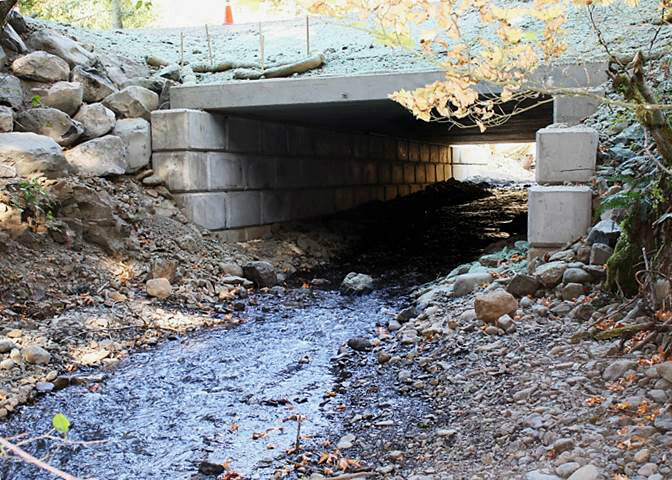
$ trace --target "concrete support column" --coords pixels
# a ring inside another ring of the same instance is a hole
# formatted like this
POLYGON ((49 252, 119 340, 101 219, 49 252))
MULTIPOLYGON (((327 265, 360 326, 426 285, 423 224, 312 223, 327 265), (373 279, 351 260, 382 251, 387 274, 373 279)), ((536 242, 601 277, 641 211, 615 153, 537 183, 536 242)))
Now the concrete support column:
POLYGON ((530 244, 530 259, 560 247, 585 235, 592 222, 592 189, 588 185, 595 172, 598 135, 596 131, 587 127, 577 126, 565 128, 550 127, 537 131, 537 158, 536 179, 539 185, 531 188, 529 192, 528 209, 528 240, 530 244))

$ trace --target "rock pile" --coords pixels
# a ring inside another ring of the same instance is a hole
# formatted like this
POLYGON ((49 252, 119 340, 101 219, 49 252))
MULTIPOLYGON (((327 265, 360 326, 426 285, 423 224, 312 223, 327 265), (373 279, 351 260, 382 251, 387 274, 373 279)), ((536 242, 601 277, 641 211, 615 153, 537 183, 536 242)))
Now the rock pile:
POLYGON ((158 74, 153 75, 147 65, 98 52, 36 22, 26 21, 14 13, 13 24, 7 24, 13 42, 4 42, 2 47, 7 66, 0 71, 0 105, 4 106, 0 114, 0 173, 4 178, 44 174, 53 178, 74 172, 84 176, 113 176, 136 172, 148 166, 151 158, 151 112, 159 108, 161 95, 166 97, 169 80, 158 74), (36 135, 27 138, 26 132, 36 135))

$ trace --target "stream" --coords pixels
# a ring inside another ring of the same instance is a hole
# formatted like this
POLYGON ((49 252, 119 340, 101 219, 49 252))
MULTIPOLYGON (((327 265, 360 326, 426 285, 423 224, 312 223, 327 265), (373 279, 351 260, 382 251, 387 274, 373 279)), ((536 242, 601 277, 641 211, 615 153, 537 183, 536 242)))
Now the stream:
MULTIPOLYGON (((11 436, 23 432, 48 432, 52 416, 61 411, 73 423, 68 439, 85 442, 102 440, 97 444, 67 446, 54 451, 53 443, 32 445, 31 452, 46 456, 51 464, 81 478, 114 479, 196 479, 201 462, 225 463, 245 478, 268 479, 297 438, 296 415, 306 416, 300 434, 337 440, 344 430, 337 417, 330 414, 336 402, 329 394, 338 379, 333 358, 351 337, 374 337, 378 325, 386 325, 391 316, 409 303, 406 296, 410 287, 445 273, 460 263, 471 260, 487 244, 501 238, 497 225, 511 222, 520 212, 520 205, 506 212, 507 198, 498 200, 454 201, 429 210, 417 205, 381 230, 377 225, 370 229, 378 234, 370 247, 334 269, 336 279, 351 269, 375 275, 381 288, 370 295, 346 297, 334 290, 291 288, 280 294, 256 295, 242 316, 247 322, 233 329, 216 329, 175 339, 153 349, 132 354, 97 387, 77 386, 49 394, 0 425, 0 436, 11 436)), ((1 460, 0 480, 39 480, 54 478, 20 462, 1 460)), ((388 399, 401 411, 421 411, 427 407, 420 398, 398 396, 388 399)))

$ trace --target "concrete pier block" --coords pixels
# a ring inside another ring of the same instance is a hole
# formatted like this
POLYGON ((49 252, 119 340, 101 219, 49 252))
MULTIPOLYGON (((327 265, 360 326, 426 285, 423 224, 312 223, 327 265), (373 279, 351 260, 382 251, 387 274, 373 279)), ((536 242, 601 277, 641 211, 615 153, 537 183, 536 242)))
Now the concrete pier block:
POLYGON ((534 186, 529 189, 528 206, 528 242, 534 247, 552 247, 576 240, 587 233, 587 229, 591 226, 592 212, 592 192, 590 188, 585 186, 534 186))
POLYGON ((227 117, 227 147, 229 152, 258 153, 261 149, 261 122, 257 120, 238 117, 227 117))
POLYGON ((226 116, 195 110, 179 109, 181 110, 160 110, 153 112, 151 116, 152 136, 153 151, 182 150, 225 150, 227 146, 227 127, 226 116))
MULTIPOLYGON (((602 102, 601 100, 590 96, 556 96, 553 103, 554 109, 554 123, 563 123, 569 126, 573 126, 578 124, 586 118, 595 113, 602 102)), ((589 89, 590 94, 603 97, 605 94, 604 89, 599 88, 589 89)))
POLYGON ((234 154, 219 152, 182 151, 162 152, 154 153, 152 157, 152 165, 155 173, 163 179, 169 189, 174 192, 201 191, 208 191, 242 187, 244 185, 240 159, 234 154))
POLYGON ((174 197, 178 205, 183 208, 187 217, 196 224, 206 229, 215 230, 223 229, 227 227, 227 193, 212 192, 214 193, 193 193, 177 194, 174 197))
POLYGON ((595 172, 596 157, 598 142, 598 133, 593 129, 581 126, 565 128, 545 128, 538 131, 536 138, 536 181, 539 183, 558 184, 566 182, 577 183, 590 181, 595 172))

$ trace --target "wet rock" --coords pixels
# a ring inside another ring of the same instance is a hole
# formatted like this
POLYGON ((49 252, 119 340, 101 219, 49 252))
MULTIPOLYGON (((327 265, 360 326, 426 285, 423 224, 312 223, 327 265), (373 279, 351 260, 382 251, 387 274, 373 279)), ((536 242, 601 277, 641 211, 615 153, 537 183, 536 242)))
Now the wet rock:
POLYGON ((498 289, 491 292, 477 296, 474 303, 474 308, 477 318, 483 322, 493 324, 501 317, 506 314, 512 314, 518 309, 518 303, 514 296, 502 289, 498 289))
POLYGON ((387 327, 390 332, 392 332, 400 330, 402 327, 401 323, 400 323, 396 320, 393 319, 388 322, 388 326, 387 327))
POLYGON ((51 356, 44 348, 34 345, 33 346, 29 346, 23 349, 21 353, 23 358, 27 363, 41 365, 47 364, 50 362, 51 356))
POLYGON ((35 389, 40 393, 49 393, 53 391, 54 389, 54 384, 50 382, 39 382, 35 384, 35 389))
POLYGON ((146 284, 146 291, 149 296, 154 297, 161 299, 165 299, 169 297, 172 293, 172 288, 171 284, 169 280, 165 278, 155 278, 147 281, 146 284))
POLYGON ((70 146, 76 143, 83 133, 84 129, 80 123, 71 119, 68 115, 60 110, 53 108, 34 108, 23 112, 17 115, 16 119, 17 131, 30 132, 50 137, 60 145, 66 147, 70 146))
POLYGON ((620 359, 622 360, 617 360, 610 364, 604 371, 602 376, 604 380, 612 381, 621 378, 627 371, 635 368, 637 364, 635 361, 627 359, 620 359))
POLYGON ((571 262, 575 260, 575 254, 573 250, 562 250, 552 254, 549 258, 549 262, 554 262, 558 261, 571 262))
POLYGON ((52 30, 45 28, 41 28, 34 31, 29 37, 27 41, 28 46, 35 50, 41 50, 57 56, 66 61, 71 68, 81 65, 90 65, 94 63, 96 59, 95 55, 85 49, 79 44, 71 39, 59 34, 52 30))
POLYGON ((0 104, 18 110, 23 107, 24 97, 23 89, 20 80, 15 76, 7 74, 0 74, 0 104))
POLYGON ((68 82, 64 81, 56 83, 50 87, 46 96, 42 98, 42 104, 46 107, 55 108, 71 116, 75 115, 80 108, 83 102, 83 89, 81 84, 77 82, 68 82))
POLYGON ((374 282, 372 277, 368 275, 351 272, 345 278, 342 282, 340 288, 343 293, 348 294, 364 294, 373 291, 374 282))
POLYGON ((621 228, 617 223, 611 220, 602 220, 595 225, 591 230, 586 241, 591 245, 598 243, 605 244, 612 248, 614 248, 621 233, 621 228))
POLYGON ((4 106, 0 106, 0 133, 8 133, 13 131, 14 125, 14 114, 13 110, 9 107, 4 106))
MULTIPOLYGON (((150 124, 147 120, 140 118, 122 119, 116 122, 112 134, 121 138, 127 147, 128 153, 128 162, 127 173, 133 173, 149 165, 152 153, 151 132, 151 128, 150 124)), ((161 181, 163 184, 163 179, 157 176, 161 181)), ((143 183, 147 180, 146 178, 143 183)))
POLYGON ((198 472, 203 475, 210 476, 218 476, 224 473, 226 469, 224 465, 211 463, 206 461, 204 461, 199 464, 198 472))
POLYGON ((41 82, 49 82, 68 81, 70 74, 70 68, 67 62, 56 56, 43 51, 37 51, 19 58, 13 62, 11 67, 14 74, 19 78, 41 82))
POLYGON ((336 446, 337 449, 342 450, 352 448, 354 442, 356 438, 355 435, 351 434, 346 434, 348 435, 343 436, 338 442, 336 446))
POLYGON ((598 480, 600 477, 600 472, 598 468, 591 464, 589 464, 582 467, 573 473, 569 478, 569 480, 598 480))
POLYGON ((372 345, 370 341, 366 338, 362 337, 356 337, 348 340, 347 343, 349 347, 356 351, 364 352, 368 351, 372 349, 372 345))
POLYGON ((127 158, 127 154, 125 145, 119 137, 110 135, 88 141, 66 152, 65 155, 70 165, 81 175, 89 177, 96 176, 122 175, 126 172, 127 158))
POLYGON ((71 77, 71 81, 80 83, 84 89, 83 98, 86 103, 94 103, 99 102, 118 91, 113 82, 103 74, 94 68, 89 68, 78 66, 73 69, 71 77))
POLYGON ((546 288, 553 288, 561 282, 563 275, 567 269, 567 263, 560 261, 543 264, 535 270, 535 274, 546 288))
POLYGON ((479 263, 486 267, 490 267, 495 268, 499 266, 499 264, 502 260, 501 256, 494 254, 487 254, 489 255, 484 255, 479 258, 479 263))
POLYGON ((563 300, 571 300, 575 299, 584 294, 585 287, 579 283, 567 283, 562 289, 562 296, 563 300))
POLYGON ((534 276, 522 273, 517 273, 512 279, 507 287, 507 291, 513 295, 519 297, 523 297, 528 295, 532 295, 540 288, 540 284, 536 277, 534 276))
POLYGON ((378 363, 382 365, 388 363, 391 359, 392 358, 390 354, 386 352, 382 351, 379 351, 377 357, 378 363))
POLYGON ((60 146, 52 139, 46 136, 29 133, 0 133, 0 163, 14 167, 18 175, 25 176, 40 173, 50 178, 59 177, 68 174, 72 170, 67 161, 60 146))
POLYGON ((82 138, 89 140, 101 137, 109 133, 114 127, 116 123, 116 117, 112 111, 100 103, 82 105, 77 114, 74 118, 83 125, 84 131, 82 138))
POLYGON ((599 242, 593 244, 591 248, 590 259, 590 265, 605 265, 613 253, 613 249, 608 245, 599 242))
POLYGON ((454 283, 452 295, 458 297, 466 295, 474 291, 478 286, 485 285, 492 283, 493 279, 491 274, 487 272, 477 272, 473 273, 468 273, 457 276, 454 283))
POLYGON ((498 320, 497 319, 496 325, 500 328, 506 332, 508 332, 512 331, 515 327, 514 321, 513 320, 509 314, 501 316, 498 320))
POLYGON ((256 262, 251 262, 243 266, 243 273, 244 277, 252 281, 259 288, 268 288, 272 287, 278 283, 277 275, 273 267, 269 262, 261 261, 254 261, 256 262))
POLYGON ((122 118, 143 118, 149 122, 151 118, 151 112, 158 108, 159 98, 157 94, 144 88, 135 86, 131 86, 110 95, 103 100, 103 104, 109 108, 122 118))
POLYGON ((562 282, 567 284, 570 283, 586 284, 592 282, 592 276, 581 268, 568 268, 564 273, 562 278, 562 282))

